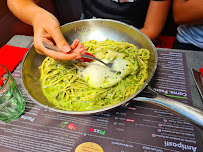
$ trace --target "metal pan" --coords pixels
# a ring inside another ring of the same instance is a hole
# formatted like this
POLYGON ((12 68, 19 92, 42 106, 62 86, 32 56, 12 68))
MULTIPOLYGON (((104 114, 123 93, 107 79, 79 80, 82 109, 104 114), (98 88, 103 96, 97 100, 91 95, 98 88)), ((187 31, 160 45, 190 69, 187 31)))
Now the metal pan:
POLYGON ((40 82, 40 72, 39 67, 42 63, 46 56, 39 55, 35 50, 34 46, 28 51, 23 60, 21 71, 21 78, 24 90, 25 90, 28 97, 36 103, 43 107, 57 112, 76 115, 87 115, 91 114, 100 113, 111 109, 127 103, 132 99, 151 103, 156 104, 160 106, 178 114, 200 126, 203 127, 203 112, 198 109, 179 102, 177 101, 171 100, 155 93, 149 87, 148 89, 156 95, 155 99, 139 97, 135 98, 148 84, 152 78, 155 72, 157 65, 157 53, 155 47, 148 37, 147 37, 137 29, 124 23, 117 21, 106 19, 90 19, 86 20, 82 20, 73 22, 62 26, 62 32, 70 45, 78 37, 82 42, 90 40, 95 40, 99 41, 109 39, 117 41, 123 41, 134 44, 139 48, 145 48, 149 50, 151 56, 149 62, 149 68, 148 70, 149 74, 149 78, 140 90, 132 96, 125 100, 119 103, 102 109, 87 111, 65 111, 58 109, 46 99, 42 92, 40 82))

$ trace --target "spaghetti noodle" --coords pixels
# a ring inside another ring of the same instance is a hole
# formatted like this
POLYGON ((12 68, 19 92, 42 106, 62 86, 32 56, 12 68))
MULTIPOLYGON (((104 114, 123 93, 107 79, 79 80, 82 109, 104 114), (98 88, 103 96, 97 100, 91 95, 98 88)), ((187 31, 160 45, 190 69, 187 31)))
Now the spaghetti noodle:
POLYGON ((121 58, 129 62, 134 66, 132 66, 130 74, 122 78, 122 80, 115 85, 111 87, 101 88, 93 88, 89 86, 82 74, 82 72, 88 65, 84 62, 79 62, 75 60, 69 61, 56 61, 49 57, 44 60, 40 68, 41 72, 41 76, 40 78, 42 91, 46 98, 58 108, 63 110, 74 111, 86 111, 98 109, 113 105, 122 101, 126 99, 136 93, 144 84, 148 77, 148 60, 150 57, 150 52, 146 49, 138 49, 132 44, 124 42, 117 42, 112 40, 98 41, 92 40, 83 43, 87 51, 88 52, 95 55, 98 58, 102 60, 106 59, 109 61, 113 61, 118 58, 121 58))

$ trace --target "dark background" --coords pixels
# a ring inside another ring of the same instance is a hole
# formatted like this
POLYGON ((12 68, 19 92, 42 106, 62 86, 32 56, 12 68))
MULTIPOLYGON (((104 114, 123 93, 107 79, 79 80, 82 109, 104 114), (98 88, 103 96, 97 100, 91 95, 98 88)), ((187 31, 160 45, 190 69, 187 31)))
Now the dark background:
MULTIPOLYGON (((9 10, 7 6, 7 1, 5 0, 0 0, 0 47, 1 47, 5 44, 15 35, 22 35, 33 36, 33 31, 31 26, 24 23, 14 16, 9 10)), ((81 0, 40 0, 39 5, 55 15, 59 20, 60 24, 62 25, 66 23, 80 19, 81 13, 82 13, 81 0), (58 8, 55 1, 63 7, 58 8)), ((174 36, 175 36, 177 26, 175 25, 173 20, 172 9, 171 9, 164 29, 161 35, 174 36)), ((162 39, 161 38, 161 42, 159 41, 158 43, 162 43, 162 39)))

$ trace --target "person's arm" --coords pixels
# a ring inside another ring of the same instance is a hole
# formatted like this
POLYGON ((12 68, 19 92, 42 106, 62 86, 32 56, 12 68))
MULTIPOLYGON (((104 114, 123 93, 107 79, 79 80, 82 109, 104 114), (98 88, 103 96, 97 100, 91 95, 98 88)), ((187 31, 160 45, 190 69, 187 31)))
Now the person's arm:
POLYGON ((56 60, 71 60, 80 57, 80 53, 86 50, 83 47, 79 46, 77 48, 77 46, 79 42, 78 40, 74 41, 74 44, 70 46, 65 39, 61 31, 60 25, 58 21, 54 15, 42 8, 37 5, 36 2, 40 0, 33 1, 35 0, 7 0, 8 5, 9 9, 13 12, 14 15, 24 22, 33 26, 34 34, 34 45, 38 53, 47 55, 56 60), (57 52, 47 49, 43 46, 42 41, 45 41, 50 43, 53 44, 55 43, 63 52, 57 52), (66 52, 68 52, 71 51, 74 53, 67 54, 66 52))
POLYGON ((203 24, 203 0, 174 0, 173 7, 174 19, 175 23, 180 24, 203 24))
POLYGON ((170 8, 171 0, 155 1, 151 0, 150 3, 147 14, 144 25, 144 27, 140 30, 144 33, 153 41, 157 39, 161 32, 165 24, 166 19, 167 19, 169 8, 170 8))
POLYGON ((36 5, 37 0, 7 0, 7 3, 10 10, 14 15, 24 22, 30 25, 32 25, 32 21, 35 16, 41 12, 45 12, 46 11, 36 5))

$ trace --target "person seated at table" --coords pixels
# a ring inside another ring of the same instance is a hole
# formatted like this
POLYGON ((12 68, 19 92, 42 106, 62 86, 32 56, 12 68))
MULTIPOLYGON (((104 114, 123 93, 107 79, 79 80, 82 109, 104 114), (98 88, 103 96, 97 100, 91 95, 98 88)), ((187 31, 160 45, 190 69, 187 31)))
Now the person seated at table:
MULTIPOLYGON (((134 26, 138 28, 144 33, 152 40, 154 40, 158 37, 161 32, 165 22, 171 2, 171 0, 109 0, 82 0, 83 9, 84 13, 84 18, 90 18, 92 17, 113 19, 125 22, 134 26)), ((26 23, 33 26, 34 34, 34 44, 36 51, 40 54, 44 54, 56 60, 71 60, 76 58, 80 58, 80 54, 86 50, 80 45, 78 45, 79 41, 75 40, 71 46, 67 42, 64 37, 61 31, 59 22, 55 16, 49 12, 42 8, 37 5, 38 0, 7 0, 8 6, 11 11, 20 19, 26 23), (56 44, 64 53, 52 51, 46 48, 42 45, 42 41, 46 41, 52 44, 56 44), (68 54, 65 52, 69 52, 70 51, 73 53, 68 54)))
POLYGON ((173 45, 173 49, 177 49, 194 50, 199 50, 203 51, 203 6, 202 8, 203 0, 174 0, 173 7, 174 19, 177 24, 179 24, 177 31, 176 40, 175 40, 173 45))

